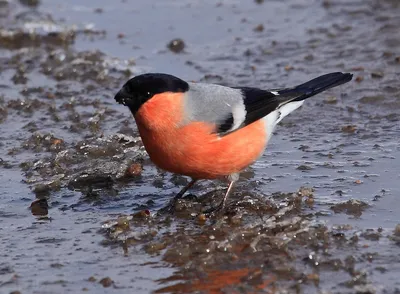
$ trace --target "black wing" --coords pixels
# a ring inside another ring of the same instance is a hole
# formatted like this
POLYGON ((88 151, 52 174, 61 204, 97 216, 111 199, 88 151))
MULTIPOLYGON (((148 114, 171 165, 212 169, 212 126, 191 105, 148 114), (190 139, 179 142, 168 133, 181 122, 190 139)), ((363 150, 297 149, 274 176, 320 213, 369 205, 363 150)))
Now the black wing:
POLYGON ((241 88, 236 88, 241 90, 243 94, 246 113, 245 119, 242 125, 245 126, 250 124, 264 117, 278 108, 281 102, 279 95, 272 92, 256 88, 243 87, 241 88))
MULTIPOLYGON (((352 79, 352 74, 346 73, 336 72, 321 76, 295 87, 271 91, 247 87, 237 87, 234 89, 240 89, 242 93, 246 114, 245 118, 238 129, 254 122, 264 117, 286 104, 295 101, 300 101, 315 95, 326 90, 348 82, 352 79)), ((227 130, 236 131, 231 129, 234 124, 234 120, 232 114, 219 124, 218 131, 221 135, 227 134, 227 130)))

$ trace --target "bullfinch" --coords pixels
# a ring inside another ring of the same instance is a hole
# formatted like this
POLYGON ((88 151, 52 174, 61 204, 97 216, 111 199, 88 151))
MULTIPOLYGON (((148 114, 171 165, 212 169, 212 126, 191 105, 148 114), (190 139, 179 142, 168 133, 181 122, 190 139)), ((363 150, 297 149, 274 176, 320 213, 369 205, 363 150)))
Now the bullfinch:
POLYGON ((136 76, 127 81, 115 96, 116 101, 128 107, 134 116, 142 141, 151 160, 160 168, 170 172, 191 177, 191 181, 175 196, 174 200, 178 199, 200 179, 213 179, 224 178, 230 180, 226 194, 217 209, 223 209, 234 184, 238 180, 240 172, 257 160, 263 153, 275 127, 283 118, 303 104, 304 100, 326 90, 351 81, 353 75, 349 73, 334 72, 326 74, 294 87, 272 90, 266 90, 250 87, 230 87, 214 84, 187 82, 173 75, 158 73, 149 73, 136 76))

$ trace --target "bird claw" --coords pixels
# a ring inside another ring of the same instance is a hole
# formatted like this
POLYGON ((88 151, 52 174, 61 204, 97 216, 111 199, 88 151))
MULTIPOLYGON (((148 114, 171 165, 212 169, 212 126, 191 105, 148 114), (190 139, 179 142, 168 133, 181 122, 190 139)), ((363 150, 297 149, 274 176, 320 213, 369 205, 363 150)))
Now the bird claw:
POLYGON ((206 210, 203 212, 206 216, 211 217, 217 216, 218 215, 222 215, 224 212, 225 207, 224 202, 223 200, 219 205, 215 207, 211 207, 206 210))
POLYGON ((199 198, 196 195, 192 194, 188 194, 186 197, 182 198, 181 196, 177 197, 175 197, 164 207, 159 210, 159 213, 162 214, 168 213, 169 214, 174 214, 176 211, 176 206, 179 200, 190 201, 194 202, 198 201, 199 198))
POLYGON ((163 207, 160 209, 158 211, 159 214, 166 214, 166 213, 170 214, 174 213, 175 209, 176 203, 178 199, 173 198, 165 207, 163 207))

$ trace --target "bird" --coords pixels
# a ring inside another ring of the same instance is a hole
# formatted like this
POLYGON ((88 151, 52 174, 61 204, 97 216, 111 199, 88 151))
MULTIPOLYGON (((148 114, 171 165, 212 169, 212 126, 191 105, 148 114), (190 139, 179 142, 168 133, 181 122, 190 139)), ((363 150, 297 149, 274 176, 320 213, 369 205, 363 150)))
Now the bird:
POLYGON ((269 90, 253 87, 231 87, 217 84, 189 82, 172 75, 163 73, 147 73, 135 76, 127 81, 114 97, 117 102, 128 107, 134 118, 144 146, 152 162, 161 169, 174 173, 190 177, 191 181, 176 194, 173 201, 180 199, 197 181, 205 179, 224 179, 229 181, 228 188, 221 202, 214 210, 223 210, 236 182, 241 172, 257 160, 263 153, 277 124, 290 113, 299 108, 306 99, 329 89, 351 81, 353 76, 351 73, 334 72, 319 76, 302 84, 292 87, 269 90))

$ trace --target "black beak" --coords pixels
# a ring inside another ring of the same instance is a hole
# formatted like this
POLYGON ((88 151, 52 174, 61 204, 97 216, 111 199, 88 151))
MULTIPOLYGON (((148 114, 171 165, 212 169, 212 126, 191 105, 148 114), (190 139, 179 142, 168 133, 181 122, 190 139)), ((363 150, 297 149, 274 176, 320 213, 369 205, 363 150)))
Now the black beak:
POLYGON ((119 103, 124 105, 128 107, 133 114, 135 114, 143 103, 140 98, 130 91, 127 90, 125 86, 123 86, 115 96, 115 100, 119 103))
POLYGON ((126 92, 125 87, 122 87, 119 92, 115 95, 115 99, 117 102, 126 106, 127 101, 129 98, 129 94, 126 92))

